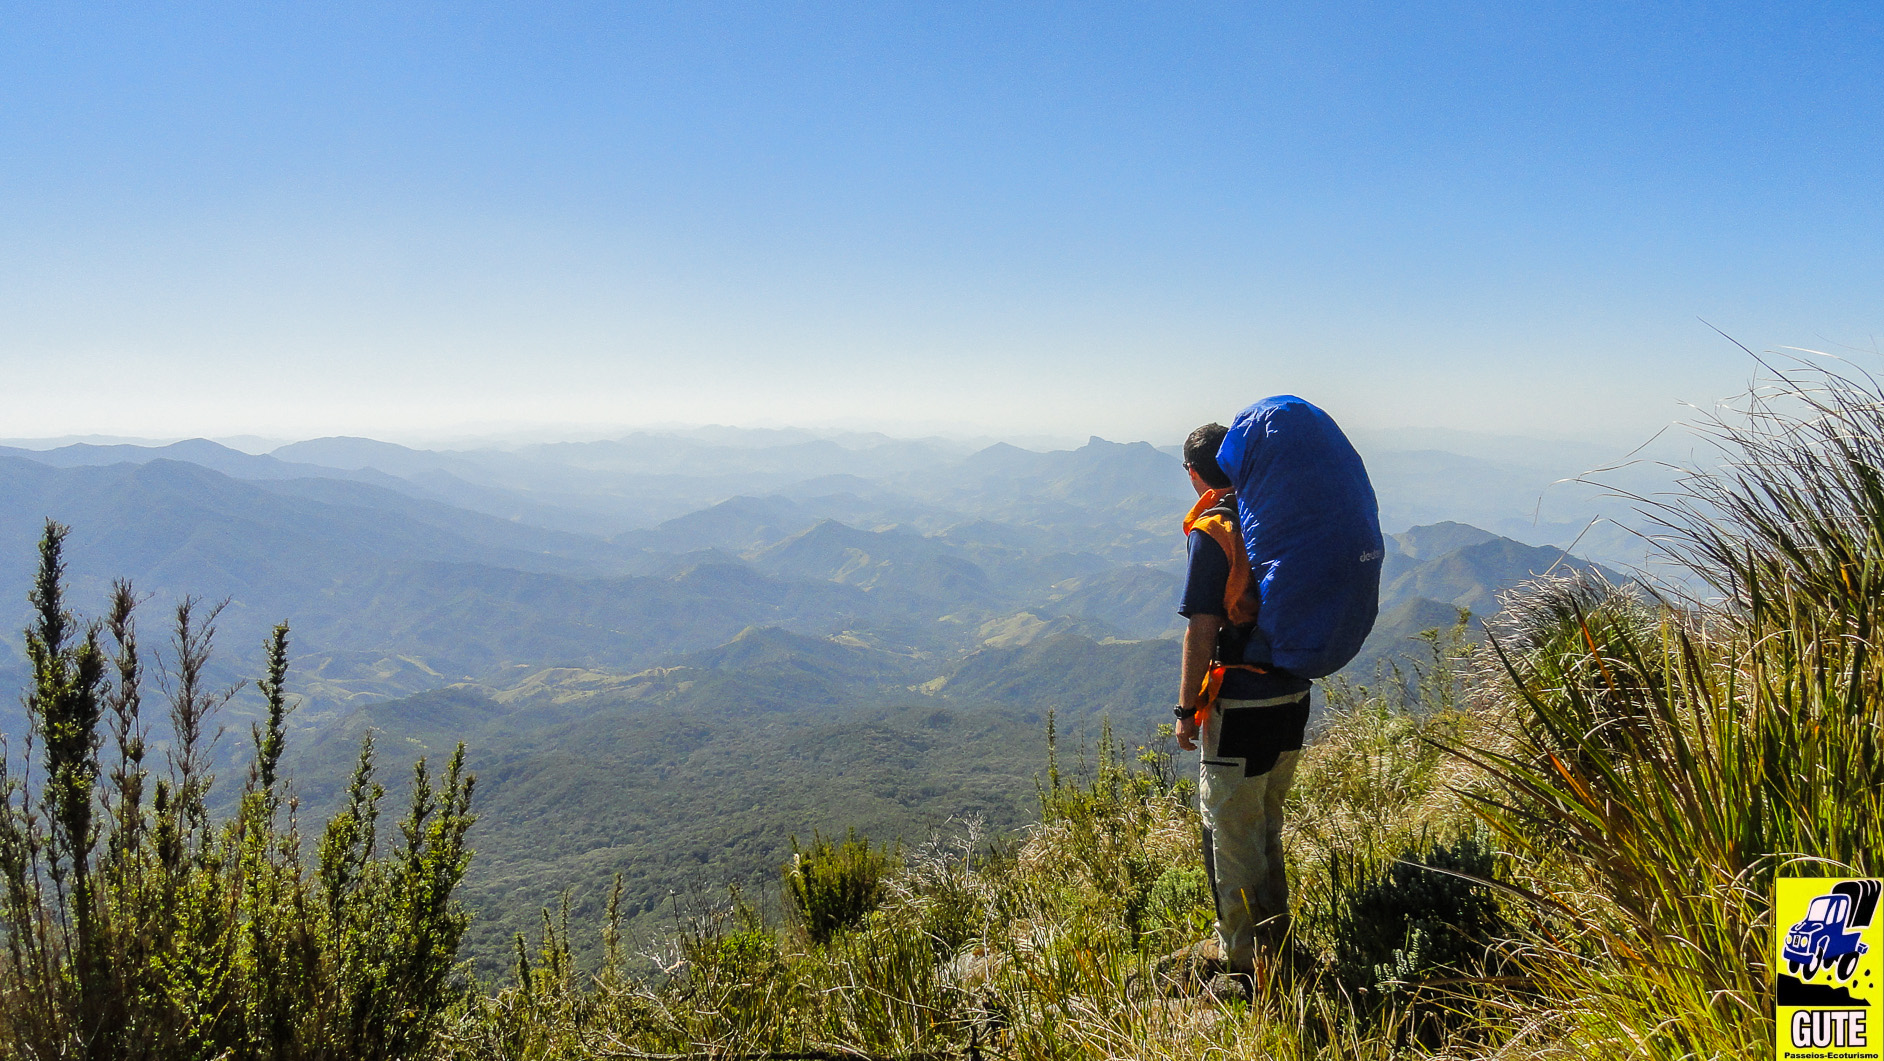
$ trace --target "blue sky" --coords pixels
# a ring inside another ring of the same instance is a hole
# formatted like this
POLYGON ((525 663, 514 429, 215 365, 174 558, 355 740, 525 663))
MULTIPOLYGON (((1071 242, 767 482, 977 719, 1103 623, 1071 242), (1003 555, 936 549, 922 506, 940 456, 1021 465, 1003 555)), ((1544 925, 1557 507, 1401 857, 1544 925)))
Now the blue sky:
POLYGON ((423 436, 472 429, 720 422, 1170 439, 1270 392, 1303 393, 1349 423, 1632 439, 1743 386, 1755 366, 1703 320, 1755 348, 1828 348, 1876 368, 1884 188, 1884 16, 1861 4, 462 4, 0 5, 0 437, 75 433, 423 436))

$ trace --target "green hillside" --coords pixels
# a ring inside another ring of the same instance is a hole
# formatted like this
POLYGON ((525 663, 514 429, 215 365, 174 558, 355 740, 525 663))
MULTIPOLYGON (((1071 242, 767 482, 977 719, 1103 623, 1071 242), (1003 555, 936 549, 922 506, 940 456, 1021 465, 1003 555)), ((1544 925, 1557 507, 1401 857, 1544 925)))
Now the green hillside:
POLYGON ((537 911, 571 888, 583 913, 592 914, 609 878, 625 875, 624 912, 651 935, 670 897, 729 881, 764 884, 790 854, 790 836, 856 827, 871 836, 919 844, 952 819, 979 819, 997 831, 1020 825, 1029 813, 1043 754, 1040 721, 1005 710, 859 684, 857 675, 886 669, 860 665, 865 650, 820 643, 796 646, 775 632, 754 632, 698 662, 712 666, 667 668, 622 680, 567 673, 500 691, 460 686, 362 708, 331 727, 289 760, 308 808, 320 814, 332 806, 366 729, 372 728, 382 755, 397 760, 444 753, 465 740, 484 795, 471 841, 479 853, 465 884, 466 900, 479 915, 466 945, 488 975, 505 970, 513 933, 534 930, 537 911))

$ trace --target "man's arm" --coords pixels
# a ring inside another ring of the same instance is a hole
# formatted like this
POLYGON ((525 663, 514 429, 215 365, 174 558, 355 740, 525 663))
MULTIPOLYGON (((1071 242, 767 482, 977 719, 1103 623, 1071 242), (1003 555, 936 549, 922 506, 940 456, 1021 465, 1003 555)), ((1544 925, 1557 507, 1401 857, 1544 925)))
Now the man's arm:
MULTIPOLYGON (((1178 705, 1195 710, 1198 705, 1202 686, 1211 664, 1218 634, 1225 621, 1221 615, 1196 614, 1191 616, 1184 636, 1178 705)), ((1195 750, 1199 730, 1193 719, 1186 717, 1178 720, 1175 731, 1179 746, 1186 750, 1195 750)))

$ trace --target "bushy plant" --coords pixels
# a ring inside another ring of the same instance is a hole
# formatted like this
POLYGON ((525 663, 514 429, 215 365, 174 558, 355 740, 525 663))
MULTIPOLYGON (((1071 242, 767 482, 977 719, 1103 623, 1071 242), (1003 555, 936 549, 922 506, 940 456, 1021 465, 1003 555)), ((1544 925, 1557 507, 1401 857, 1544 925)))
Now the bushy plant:
POLYGON ((1496 855, 1484 838, 1466 833, 1447 843, 1414 846, 1384 866, 1336 856, 1326 866, 1334 899, 1327 929, 1332 946, 1332 972, 1347 989, 1384 995, 1419 987, 1422 981, 1437 977, 1453 978, 1479 974, 1496 946, 1513 932, 1488 882, 1497 879, 1496 855))
POLYGON ((1000 891, 992 883, 1013 857, 1009 845, 991 845, 984 851, 983 824, 978 818, 961 822, 961 832, 950 837, 937 836, 914 852, 901 872, 891 878, 896 908, 911 917, 913 929, 929 939, 938 958, 949 958, 976 939, 987 937, 1000 891))
POLYGON ((1171 726, 1162 726, 1157 740, 1133 750, 1114 737, 1109 719, 1103 719, 1090 758, 1082 758, 1072 773, 1060 770, 1057 733, 1051 713, 1048 720, 1049 771, 1040 789, 1041 821, 1026 847, 1037 869, 1044 858, 1058 863, 1055 873, 1046 876, 1062 900, 1050 906, 1065 917, 1082 909, 1104 923, 1121 928, 1133 944, 1156 925, 1150 915, 1151 889, 1168 867, 1179 860, 1199 864, 1199 820, 1189 800, 1195 785, 1170 772, 1171 726))
POLYGON ((233 817, 219 825, 210 818, 207 726, 213 710, 235 692, 208 688, 206 676, 217 611, 189 598, 177 607, 166 675, 169 744, 164 771, 149 764, 141 688, 147 664, 136 635, 134 590, 118 582, 104 623, 81 623, 64 604, 64 527, 47 523, 25 641, 33 672, 25 700, 32 725, 23 765, 0 762, 0 917, 7 943, 0 957, 0 1040, 12 1055, 31 1058, 399 1058, 422 1054, 451 995, 449 980, 467 916, 451 896, 470 858, 465 842, 472 788, 460 748, 435 786, 422 759, 416 766, 410 806, 390 851, 381 852, 376 826, 382 790, 372 779, 371 740, 364 745, 344 809, 326 825, 312 871, 303 865, 293 799, 285 799, 279 769, 285 739, 287 627, 277 627, 267 645, 266 720, 256 725, 249 778, 233 817))
POLYGON ((840 844, 814 832, 810 846, 801 848, 795 836, 792 840, 793 858, 782 870, 785 890, 800 925, 814 943, 825 943, 842 930, 858 927, 884 897, 887 878, 901 860, 892 852, 874 846, 851 830, 840 844))
POLYGON ((1149 927, 1174 944, 1179 941, 1201 938, 1213 929, 1215 914, 1213 893, 1208 875, 1202 865, 1173 865, 1168 867, 1152 882, 1147 896, 1145 920, 1149 927))

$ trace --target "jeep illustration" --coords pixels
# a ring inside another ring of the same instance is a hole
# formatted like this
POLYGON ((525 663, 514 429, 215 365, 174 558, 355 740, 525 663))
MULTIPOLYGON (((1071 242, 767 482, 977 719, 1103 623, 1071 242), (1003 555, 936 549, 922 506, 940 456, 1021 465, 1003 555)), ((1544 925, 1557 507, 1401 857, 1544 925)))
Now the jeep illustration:
POLYGON ((1804 918, 1790 928, 1783 949, 1788 970, 1803 980, 1810 980, 1820 969, 1833 968, 1837 980, 1851 979, 1861 955, 1869 948, 1860 941, 1862 930, 1870 924, 1879 897, 1880 885, 1876 880, 1842 881, 1830 893, 1813 898, 1804 918))

